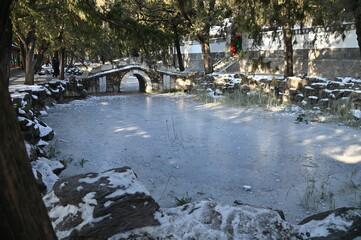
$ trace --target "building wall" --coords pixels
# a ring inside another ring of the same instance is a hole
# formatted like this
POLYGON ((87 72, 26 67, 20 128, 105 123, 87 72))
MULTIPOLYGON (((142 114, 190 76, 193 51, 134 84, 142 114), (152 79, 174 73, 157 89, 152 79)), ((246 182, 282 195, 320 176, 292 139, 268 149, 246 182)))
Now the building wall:
MULTIPOLYGON (((321 31, 315 32, 301 33, 297 30, 294 39, 294 75, 300 75, 317 76, 326 77, 331 79, 335 77, 361 77, 361 57, 357 42, 357 38, 355 30, 351 29, 345 33, 344 38, 340 35, 326 33, 321 31)), ((243 48, 247 53, 245 57, 228 69, 228 72, 250 72, 272 74, 283 74, 283 45, 281 31, 275 37, 272 32, 265 32, 262 41, 261 45, 253 46, 253 40, 243 36, 243 48), (263 69, 259 68, 255 70, 251 67, 254 60, 261 56, 263 57, 263 62, 270 62, 271 69, 263 69)), ((186 42, 182 49, 184 59, 188 68, 202 69, 201 47, 195 42, 186 42)), ((217 60, 224 57, 227 54, 229 47, 226 47, 226 43, 225 39, 216 39, 211 44, 211 50, 217 60)))
MULTIPOLYGON (((201 46, 195 41, 185 41, 181 49, 185 66, 187 68, 198 70, 199 70, 203 69, 203 65, 201 46)), ((226 45, 226 40, 223 38, 215 38, 210 40, 210 42, 211 54, 214 62, 216 62, 220 59, 224 58, 225 57, 226 45)))

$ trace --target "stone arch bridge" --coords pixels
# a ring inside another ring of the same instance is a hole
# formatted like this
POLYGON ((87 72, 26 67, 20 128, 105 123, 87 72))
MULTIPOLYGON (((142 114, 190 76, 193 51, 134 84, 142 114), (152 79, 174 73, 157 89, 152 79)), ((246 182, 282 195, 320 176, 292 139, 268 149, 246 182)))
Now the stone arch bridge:
POLYGON ((136 77, 139 83, 139 92, 147 93, 168 91, 175 89, 186 89, 190 86, 191 82, 187 78, 186 74, 151 69, 144 66, 136 65, 132 65, 124 67, 97 73, 93 75, 87 77, 83 79, 84 88, 85 87, 89 93, 118 93, 121 91, 120 86, 122 82, 130 76, 136 77))

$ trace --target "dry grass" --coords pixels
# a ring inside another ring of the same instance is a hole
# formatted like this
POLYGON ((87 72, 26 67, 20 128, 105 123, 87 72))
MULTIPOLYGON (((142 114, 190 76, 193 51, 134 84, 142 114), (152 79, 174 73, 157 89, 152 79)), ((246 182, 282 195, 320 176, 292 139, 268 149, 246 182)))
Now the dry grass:
POLYGON ((245 91, 241 90, 236 90, 232 93, 225 93, 224 95, 215 98, 209 95, 209 92, 205 90, 199 90, 192 93, 195 95, 194 99, 203 103, 219 103, 232 106, 253 107, 269 108, 272 107, 284 106, 276 96, 272 93, 265 93, 262 89, 258 89, 250 91, 245 91))

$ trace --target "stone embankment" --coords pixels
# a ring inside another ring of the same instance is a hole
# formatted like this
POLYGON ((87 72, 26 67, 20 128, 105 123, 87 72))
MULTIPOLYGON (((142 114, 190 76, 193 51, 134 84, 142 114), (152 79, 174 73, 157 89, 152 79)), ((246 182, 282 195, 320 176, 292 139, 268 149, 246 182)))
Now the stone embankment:
POLYGON ((34 175, 38 183, 40 188, 43 193, 50 190, 58 178, 57 176, 65 167, 64 165, 57 161, 48 160, 49 154, 44 151, 44 147, 48 146, 48 141, 52 140, 54 136, 54 132, 51 127, 39 119, 40 116, 46 114, 46 109, 56 103, 60 103, 69 99, 86 97, 87 93, 82 84, 82 80, 78 80, 73 77, 65 81, 51 81, 37 85, 30 86, 28 85, 10 85, 9 89, 14 106, 18 114, 18 119, 21 130, 24 137, 26 147, 31 164, 33 168, 34 175))
POLYGON ((300 103, 304 104, 317 105, 327 107, 331 106, 333 102, 341 99, 348 100, 353 104, 356 109, 361 109, 361 80, 352 78, 336 78, 332 80, 316 77, 290 77, 286 78, 274 76, 264 76, 260 75, 254 76, 248 76, 241 74, 215 74, 213 75, 208 75, 202 78, 198 78, 195 82, 207 88, 211 88, 213 91, 220 90, 223 92, 232 92, 236 90, 241 90, 246 93, 257 89, 261 89, 266 92, 273 92, 284 102, 300 103))

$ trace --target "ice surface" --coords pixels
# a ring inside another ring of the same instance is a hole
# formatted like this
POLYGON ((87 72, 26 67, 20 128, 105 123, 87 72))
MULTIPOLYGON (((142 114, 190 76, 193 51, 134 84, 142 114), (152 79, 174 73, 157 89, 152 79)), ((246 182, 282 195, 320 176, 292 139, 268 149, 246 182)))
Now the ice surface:
POLYGON ((299 112, 266 112, 253 108, 248 109, 224 107, 214 103, 206 104, 197 103, 188 98, 176 98, 169 94, 156 95, 135 94, 119 96, 93 97, 88 100, 75 101, 68 104, 58 105, 48 110, 49 115, 41 118, 57 132, 61 154, 65 156, 73 155, 75 159, 89 159, 83 168, 70 163, 60 176, 64 177, 89 172, 100 172, 117 167, 130 166, 161 207, 170 207, 175 205, 174 197, 182 198, 187 192, 194 202, 211 198, 220 203, 231 204, 236 200, 247 203, 284 210, 288 221, 297 222, 314 213, 335 207, 356 206, 355 202, 350 197, 353 193, 348 186, 350 177, 354 176, 354 181, 359 181, 361 172, 353 173, 356 169, 361 169, 361 130, 344 127, 333 124, 293 124, 299 112), (332 193, 333 198, 322 201, 320 192, 332 193), (306 199, 311 182, 315 184, 315 192, 306 199), (253 191, 244 191, 242 185, 252 185, 253 191))

